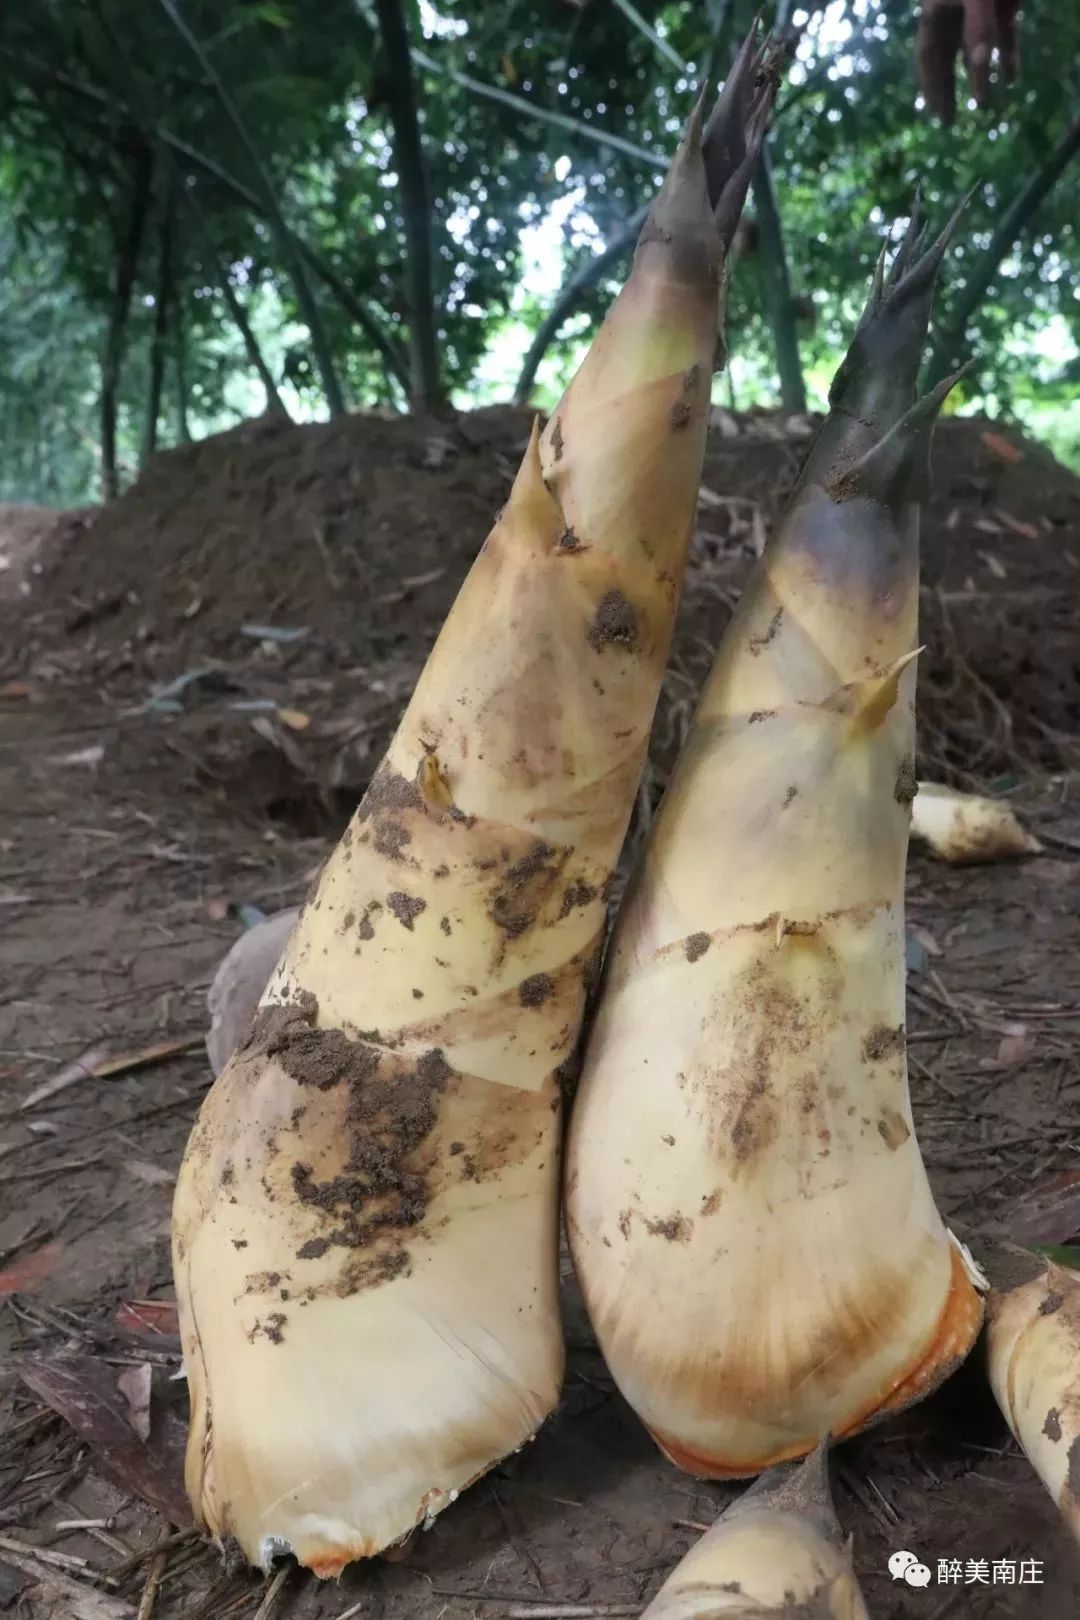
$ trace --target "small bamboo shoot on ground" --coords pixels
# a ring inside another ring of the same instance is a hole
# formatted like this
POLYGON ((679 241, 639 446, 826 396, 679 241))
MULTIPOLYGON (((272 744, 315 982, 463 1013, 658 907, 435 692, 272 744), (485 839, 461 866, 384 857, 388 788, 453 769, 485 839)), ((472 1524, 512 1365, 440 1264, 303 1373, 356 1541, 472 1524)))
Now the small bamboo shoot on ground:
POLYGON ((633 802, 673 623, 700 474, 721 302, 723 256, 756 155, 773 86, 750 48, 743 52, 702 142, 697 113, 641 236, 630 278, 543 435, 534 434, 507 505, 460 592, 381 767, 301 914, 246 1045, 230 1060, 204 1104, 179 1176, 174 1214, 174 1263, 192 1407, 186 1481, 200 1519, 263 1565, 285 1550, 322 1576, 392 1545, 535 1432, 557 1399, 564 1362, 556 1274, 561 1075, 572 1061, 604 925, 605 894, 633 802))
POLYGON ((1011 807, 983 796, 964 793, 936 784, 921 781, 912 807, 912 837, 925 844, 941 859, 958 865, 990 862, 1041 853, 1040 841, 1024 829, 1011 807))
POLYGON ((906 1077, 903 884, 914 776, 914 650, 918 588, 918 511, 934 418, 946 389, 911 403, 941 242, 919 256, 914 223, 888 282, 878 271, 867 312, 834 387, 832 408, 775 539, 768 545, 724 641, 617 926, 570 1127, 565 1195, 570 1246, 599 1342, 621 1390, 671 1459, 698 1475, 742 1476, 811 1450, 826 1433, 845 1435, 931 1391, 969 1351, 983 1314, 963 1258, 938 1216, 914 1135, 906 1077))
POLYGON ((987 1302, 986 1352, 989 1376, 995 1398, 1013 1434, 1059 1508, 1073 1536, 1080 1542, 1080 1275, 1037 1254, 1002 1247, 988 1250, 984 1260, 992 1285, 987 1302))
POLYGON ((781 1467, 768 1472, 727 1510, 678 1565, 642 1616, 642 1620, 748 1620, 764 1614, 787 1620, 869 1620, 854 1573, 850 1540, 845 1539, 835 1516, 828 1485, 824 1448, 819 1449, 797 1468, 781 1467))

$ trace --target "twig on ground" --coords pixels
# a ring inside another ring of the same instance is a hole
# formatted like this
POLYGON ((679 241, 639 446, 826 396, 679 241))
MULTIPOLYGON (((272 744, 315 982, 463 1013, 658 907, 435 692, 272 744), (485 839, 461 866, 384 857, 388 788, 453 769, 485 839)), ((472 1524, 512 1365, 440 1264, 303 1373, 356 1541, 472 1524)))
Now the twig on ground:
POLYGON ((283 1589, 293 1571, 293 1565, 286 1564, 274 1574, 268 1585, 253 1620, 269 1620, 277 1604, 283 1589))
POLYGON ((152 1561, 141 1596, 135 1620, 150 1620, 155 1604, 159 1588, 167 1564, 167 1552, 159 1550, 152 1561))

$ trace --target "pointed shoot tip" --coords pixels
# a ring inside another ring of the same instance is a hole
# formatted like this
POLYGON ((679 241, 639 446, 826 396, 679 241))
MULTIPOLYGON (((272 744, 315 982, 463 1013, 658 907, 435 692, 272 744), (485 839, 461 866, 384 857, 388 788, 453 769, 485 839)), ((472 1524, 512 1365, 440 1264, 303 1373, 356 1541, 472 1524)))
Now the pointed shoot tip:
POLYGON ((918 403, 916 408, 935 416, 940 410, 945 400, 959 381, 973 370, 975 363, 974 358, 970 357, 957 368, 932 387, 918 403))
POLYGON ((741 213, 753 168, 757 161, 768 124, 779 81, 778 64, 759 43, 756 23, 746 36, 705 127, 703 146, 709 192, 717 231, 725 245, 729 246, 741 213))

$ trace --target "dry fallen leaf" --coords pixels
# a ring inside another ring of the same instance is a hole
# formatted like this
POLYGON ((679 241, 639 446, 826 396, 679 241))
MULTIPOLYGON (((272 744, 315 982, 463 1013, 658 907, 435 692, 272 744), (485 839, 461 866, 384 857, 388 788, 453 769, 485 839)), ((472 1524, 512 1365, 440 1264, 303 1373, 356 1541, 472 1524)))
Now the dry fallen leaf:
POLYGON ((940 958, 944 954, 941 946, 931 931, 921 924, 910 923, 907 930, 917 938, 930 958, 940 958))
POLYGON ((1017 519, 1004 510, 998 508, 996 515, 1009 530, 1025 538, 1035 540, 1039 538, 1039 529, 1033 524, 1017 519))
POLYGON ((11 680, 0 684, 0 699, 20 699, 35 700, 41 696, 35 687, 24 681, 11 680))
POLYGON ((1071 1170, 1058 1173, 1035 1185, 1001 1207, 988 1224, 988 1230, 999 1233, 1015 1244, 1027 1246, 1038 1244, 1065 1244, 1073 1241, 1080 1232, 1080 1170, 1071 1170))
POLYGON ((173 1300, 135 1300, 124 1303, 117 1309, 116 1320, 119 1326, 137 1332, 175 1335, 179 1332, 177 1303, 173 1300))
POLYGON ((126 1160, 125 1168, 138 1179, 150 1185, 172 1185, 176 1179, 174 1172, 146 1161, 135 1159, 126 1160))
POLYGON ((171 1523, 182 1529, 192 1524, 191 1510, 183 1485, 183 1460, 186 1435, 183 1420, 166 1404, 151 1412, 151 1442, 143 1442, 133 1430, 129 1404, 118 1388, 113 1368, 92 1357, 62 1354, 40 1356, 19 1366, 21 1381, 62 1418, 91 1449, 110 1478, 161 1513, 171 1523))
POLYGON ((207 900, 205 909, 209 919, 217 922, 224 921, 229 915, 229 900, 222 896, 213 896, 207 900))
POLYGON ((107 1048, 103 1046, 91 1046, 78 1057, 32 1090, 19 1106, 24 1112, 79 1081, 93 1076, 99 1064, 107 1059, 107 1048))
POLYGON ((996 555, 987 551, 978 551, 978 555, 983 560, 990 571, 997 579, 1002 580, 1007 579, 1007 571, 1005 566, 996 555))
POLYGON ((435 582, 445 574, 446 570, 442 565, 432 569, 413 575, 403 577, 401 581, 402 587, 407 591, 411 591, 435 582))
POLYGON ((1002 1068, 1014 1066, 1027 1060, 1035 1050, 1035 1041, 1024 1025, 1018 1024, 1010 1027, 999 1043, 996 1060, 997 1067, 1002 1068))
POLYGON ((288 707, 279 707, 276 712, 278 719, 292 730, 301 731, 305 730, 311 725, 311 716, 300 710, 288 707))
POLYGON ((1022 460, 1022 452, 1009 441, 992 431, 984 431, 981 436, 984 444, 989 450, 1003 461, 1009 464, 1014 464, 1022 460))
POLYGON ((302 751, 287 730, 282 730, 267 717, 262 715, 257 715, 251 721, 252 729, 261 737, 279 750, 301 775, 306 774, 306 761, 302 751))
POLYGON ((50 1276, 58 1264, 63 1252, 62 1243, 49 1243, 14 1262, 0 1273, 0 1298, 31 1290, 50 1276))
POLYGON ((92 768, 96 768, 104 758, 105 750, 103 745, 93 745, 61 756, 52 756, 51 763, 66 765, 84 766, 92 768))

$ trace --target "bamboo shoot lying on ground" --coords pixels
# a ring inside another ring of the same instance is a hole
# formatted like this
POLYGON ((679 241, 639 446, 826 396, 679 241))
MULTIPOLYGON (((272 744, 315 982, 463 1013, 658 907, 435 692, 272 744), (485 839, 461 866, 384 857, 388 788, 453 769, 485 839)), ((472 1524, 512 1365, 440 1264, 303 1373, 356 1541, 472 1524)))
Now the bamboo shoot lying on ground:
POLYGON ((560 1076, 573 1057, 604 926, 604 898, 634 797, 671 634, 700 474, 717 337, 724 247, 735 225, 772 96, 771 76, 748 46, 702 139, 696 116, 643 231, 629 280, 542 437, 534 433, 508 503, 459 594, 385 758, 298 921, 247 1042, 226 1067, 201 1110, 179 1178, 174 1213, 174 1262, 192 1409, 186 1481, 200 1519, 263 1565, 285 1550, 323 1576, 392 1545, 535 1432, 557 1400, 564 1360, 556 1278, 560 1076))
POLYGON ((811 1450, 826 1433, 845 1435, 931 1391, 969 1351, 983 1314, 963 1259, 937 1213, 913 1132, 906 1073, 903 890, 913 773, 918 514, 934 418, 947 388, 911 404, 942 241, 919 257, 911 228, 888 285, 881 276, 833 391, 833 406, 777 534, 766 549, 725 638, 615 932, 568 1136, 566 1202, 570 1246, 599 1342, 621 1390, 673 1461, 698 1475, 742 1476, 811 1450))
POLYGON ((986 1354, 992 1390, 1010 1429, 1059 1508, 1072 1534, 1080 1541, 1080 1273, 1058 1266, 1044 1256, 1000 1247, 986 1251, 985 1263, 992 1285, 987 1302, 986 1354))
POLYGON ((642 1620, 747 1620, 764 1613, 788 1620, 869 1620, 853 1570, 850 1540, 845 1539, 835 1516, 828 1485, 824 1446, 796 1468, 782 1466, 765 1474, 751 1489, 733 1503, 678 1565, 642 1616, 642 1620))
POLYGON ((982 796, 963 793, 936 784, 921 781, 912 807, 912 837, 927 845, 940 859, 959 864, 989 862, 1039 853, 1042 848, 1039 840, 1025 830, 1009 806, 982 796))

